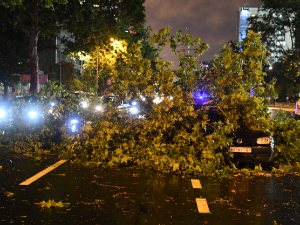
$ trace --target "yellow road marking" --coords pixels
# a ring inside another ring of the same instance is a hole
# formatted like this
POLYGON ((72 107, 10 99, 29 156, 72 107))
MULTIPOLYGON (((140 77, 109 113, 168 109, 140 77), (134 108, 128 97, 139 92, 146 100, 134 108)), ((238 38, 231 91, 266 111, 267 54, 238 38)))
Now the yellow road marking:
POLYGON ((192 184, 193 188, 203 189, 202 188, 202 187, 200 183, 200 180, 196 179, 191 179, 192 184))
POLYGON ((210 213, 206 199, 202 198, 196 198, 196 202, 199 214, 200 213, 210 213))
POLYGON ((40 172, 23 182, 19 184, 22 185, 28 185, 32 183, 41 177, 53 170, 67 161, 68 160, 61 160, 52 165, 40 172))

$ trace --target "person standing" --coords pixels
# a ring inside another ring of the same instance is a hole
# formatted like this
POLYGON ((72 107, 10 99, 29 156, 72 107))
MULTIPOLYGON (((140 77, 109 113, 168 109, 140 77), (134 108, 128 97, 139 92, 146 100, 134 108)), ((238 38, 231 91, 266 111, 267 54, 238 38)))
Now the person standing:
POLYGON ((300 120, 300 97, 296 103, 295 118, 296 120, 300 120))

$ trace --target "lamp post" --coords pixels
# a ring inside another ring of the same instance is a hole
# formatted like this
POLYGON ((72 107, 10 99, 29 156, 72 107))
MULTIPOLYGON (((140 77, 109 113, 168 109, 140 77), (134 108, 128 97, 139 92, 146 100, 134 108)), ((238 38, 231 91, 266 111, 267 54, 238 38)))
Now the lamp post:
POLYGON ((59 35, 60 39, 59 44, 59 86, 61 89, 61 31, 60 29, 60 34, 59 35))
POLYGON ((98 46, 96 47, 97 49, 97 67, 96 72, 97 70, 96 75, 96 89, 95 92, 96 90, 96 94, 97 96, 98 84, 98 46))

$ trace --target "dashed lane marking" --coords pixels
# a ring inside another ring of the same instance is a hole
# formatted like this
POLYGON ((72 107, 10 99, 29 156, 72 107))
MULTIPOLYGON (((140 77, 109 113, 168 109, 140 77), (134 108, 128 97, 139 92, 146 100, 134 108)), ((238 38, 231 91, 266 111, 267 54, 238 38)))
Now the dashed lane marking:
MULTIPOLYGON (((204 198, 196 198, 196 202, 199 214, 200 213, 210 213, 209 208, 207 202, 208 201, 204 198)), ((195 179, 191 179, 192 187, 195 189, 202 189, 202 187, 200 181, 201 180, 195 179)))
POLYGON ((207 202, 205 198, 196 198, 196 202, 199 214, 200 213, 210 213, 207 202))
POLYGON ((193 188, 202 189, 202 187, 200 181, 201 180, 195 179, 191 179, 192 184, 193 188))
POLYGON ((22 185, 29 185, 46 174, 53 170, 67 161, 68 160, 61 160, 52 165, 40 172, 23 182, 19 184, 22 185))

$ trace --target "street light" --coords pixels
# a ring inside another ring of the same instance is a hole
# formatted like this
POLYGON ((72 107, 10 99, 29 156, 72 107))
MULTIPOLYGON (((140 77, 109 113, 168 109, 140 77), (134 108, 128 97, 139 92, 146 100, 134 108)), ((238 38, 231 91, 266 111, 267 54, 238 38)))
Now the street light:
POLYGON ((82 62, 83 60, 87 60, 89 57, 90 56, 86 54, 85 51, 80 51, 82 52, 78 52, 78 54, 80 62, 80 72, 82 76, 82 62))
POLYGON ((97 49, 97 64, 96 77, 96 89, 95 92, 96 90, 96 94, 97 96, 98 84, 98 46, 96 47, 97 49))

